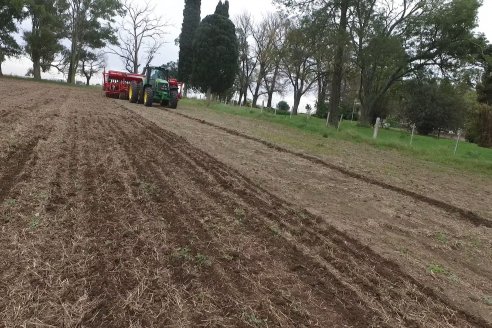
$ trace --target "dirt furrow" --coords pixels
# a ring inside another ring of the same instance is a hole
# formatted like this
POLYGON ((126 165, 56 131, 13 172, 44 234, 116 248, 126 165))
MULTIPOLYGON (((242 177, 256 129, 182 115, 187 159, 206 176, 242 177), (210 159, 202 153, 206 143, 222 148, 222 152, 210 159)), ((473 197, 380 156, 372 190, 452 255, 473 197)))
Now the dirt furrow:
MULTIPOLYGON (((36 117, 31 120, 32 126, 25 130, 30 132, 28 135, 24 135, 16 136, 16 141, 10 147, 6 153, 4 158, 0 157, 0 204, 6 199, 12 187, 22 179, 22 173, 27 165, 34 165, 36 161, 35 149, 40 140, 46 140, 52 130, 53 121, 52 120, 53 116, 56 115, 57 110, 48 110, 48 112, 36 117)), ((45 102, 45 107, 51 103, 45 102)))
MULTIPOLYGON (((33 91, 27 96, 38 101, 26 104, 19 113, 16 130, 19 142, 14 150, 0 149, 0 186, 8 186, 0 204, 0 214, 7 214, 9 219, 0 221, 0 305, 0 325, 25 327, 38 326, 79 327, 492 327, 488 323, 406 272, 394 262, 380 255, 325 217, 294 205, 282 194, 274 195, 270 189, 228 162, 200 149, 168 129, 164 129, 130 110, 120 102, 98 97, 93 90, 49 87, 53 94, 68 93, 64 103, 54 104, 48 92, 33 91)), ((489 271, 478 266, 473 268, 476 276, 484 276, 489 271)), ((349 186, 341 174, 331 181, 349 186)), ((447 224, 457 221, 440 211, 447 224)), ((415 219, 416 229, 420 229, 422 222, 415 219)), ((400 234, 396 229, 391 237, 397 238, 400 234)), ((0 135, 10 140, 9 132, 0 135)))
MULTIPOLYGON (((185 246, 188 238, 188 243, 198 237, 201 242, 197 240, 193 242, 193 249, 204 254, 213 253, 214 265, 210 268, 216 272, 209 277, 219 276, 219 286, 217 280, 205 281, 206 285, 216 287, 216 290, 225 295, 237 295, 237 299, 243 299, 243 303, 261 303, 262 299, 271 303, 269 300, 257 292, 258 288, 242 278, 240 273, 227 261, 221 260, 220 253, 225 245, 213 243, 217 236, 211 234, 200 220, 200 215, 210 215, 208 216, 221 215, 218 213, 210 212, 210 208, 197 209, 195 205, 193 209, 188 206, 182 207, 178 205, 179 209, 178 212, 183 214, 175 216, 178 218, 184 216, 189 219, 178 222, 172 221, 176 234, 181 236, 180 241, 177 243, 185 246), (191 224, 190 219, 197 216, 197 212, 199 214, 195 224, 191 224), (245 302, 245 297, 250 300, 245 302), (218 263, 219 267, 215 268, 218 263)), ((145 156, 136 155, 141 163, 141 164, 134 160, 135 165, 142 165, 146 168, 141 170, 142 176, 148 181, 155 181, 160 190, 169 190, 169 188, 175 189, 176 194, 174 197, 180 196, 172 202, 178 204, 185 202, 188 197, 194 197, 185 190, 164 184, 166 180, 173 180, 172 173, 176 169, 175 164, 181 163, 180 158, 173 145, 165 145, 168 147, 162 147, 166 151, 161 155, 165 158, 173 158, 172 162, 160 166, 156 166, 155 171, 151 168, 157 164, 146 163, 145 156), (160 172, 159 167, 167 169, 163 172, 156 176, 151 172, 160 172)), ((148 126, 143 126, 142 134, 141 138, 142 142, 149 142, 149 135, 147 131, 148 126)), ((288 313, 292 316, 292 309, 285 307, 278 307, 282 304, 274 306, 279 313, 288 313)), ((138 154, 138 146, 130 148, 127 152, 129 154, 138 154)), ((131 145, 138 141, 135 137, 127 139, 126 145, 131 145)), ((301 320, 296 320, 297 326, 309 320, 301 315, 301 320)), ((269 316, 268 310, 262 314, 271 321, 276 319, 269 316)), ((152 143, 158 146, 162 144, 162 139, 157 139, 152 143)), ((161 196, 173 198, 171 195, 157 195, 155 201, 158 201, 161 196)), ((240 317, 241 308, 234 311, 236 317, 240 317)), ((173 144, 178 138, 172 136, 168 141, 173 144)), ((188 202, 196 204, 200 204, 199 200, 194 199, 188 202)), ((187 169, 188 173, 196 175, 196 171, 187 169)), ((203 191, 214 186, 203 186, 203 191)), ((220 306, 226 306, 230 311, 234 310, 224 304, 220 306)), ((119 133, 123 135, 126 133, 122 129, 119 133)), ((255 263, 250 263, 249 271, 255 263)), ((261 287, 264 291, 266 286, 261 287)), ((226 303, 231 301, 225 299, 226 303)), ((188 166, 181 166, 182 169, 188 166)))
POLYGON ((343 167, 322 160, 314 156, 290 150, 279 146, 272 143, 240 132, 233 129, 228 128, 175 111, 164 109, 167 111, 176 115, 178 115, 224 131, 230 134, 258 142, 278 151, 291 154, 339 172, 356 179, 394 191, 403 195, 411 197, 417 200, 453 213, 459 214, 461 218, 470 222, 478 226, 485 226, 492 229, 492 221, 482 217, 475 212, 461 208, 449 203, 439 200, 393 185, 377 180, 349 170, 343 167))
MULTIPOLYGON (((448 308, 449 304, 438 298, 438 304, 434 303, 432 299, 437 297, 431 290, 418 284, 411 278, 403 274, 400 269, 390 262, 374 256, 367 256, 370 250, 344 235, 340 241, 335 238, 335 244, 343 251, 338 251, 330 260, 331 264, 335 264, 339 263, 338 267, 344 276, 351 272, 350 267, 364 268, 365 266, 359 261, 370 261, 366 269, 360 269, 360 272, 353 278, 356 285, 363 285, 365 292, 373 293, 373 298, 382 300, 385 305, 380 307, 386 311, 393 308, 393 317, 401 316, 405 320, 410 320, 406 324, 416 324, 416 321, 406 318, 413 314, 418 316, 418 310, 422 304, 426 304, 435 312, 438 319, 434 319, 433 324, 437 324, 442 317, 440 316, 449 316, 458 325, 464 325, 467 320, 480 324, 480 320, 476 320, 465 313, 456 313, 448 308), (385 302, 383 295, 388 291, 380 288, 381 283, 382 284, 385 278, 389 280, 387 285, 398 290, 397 286, 403 290, 399 294, 394 292, 392 296, 408 298, 406 302, 402 302, 406 307, 402 309, 395 307, 389 302, 385 302), (372 283, 367 283, 368 280, 367 275, 371 272, 373 267, 377 268, 372 283), (356 263, 350 263, 350 260, 345 266, 339 261, 344 258, 357 259, 356 263), (356 250, 352 250, 346 246, 349 239, 356 250), (414 292, 421 288, 426 294, 414 292), (464 317, 461 319, 455 317, 455 316, 464 317), (442 306, 439 302, 445 302, 442 306)), ((187 142, 181 141, 182 145, 178 148, 180 152, 186 152, 188 156, 195 157, 193 163, 200 163, 204 168, 203 172, 214 172, 209 174, 217 173, 217 180, 223 179, 222 183, 226 188, 234 190, 239 195, 244 194, 244 191, 251 185, 251 181, 246 182, 234 181, 235 178, 224 179, 223 176, 227 176, 227 170, 215 165, 203 166, 207 161, 204 156, 200 157, 201 152, 195 149, 187 150, 187 142)), ((259 191, 255 188, 250 188, 251 190, 243 200, 248 201, 248 197, 253 198, 252 195, 258 195, 259 191)), ((308 247, 316 247, 317 242, 306 239, 308 247)), ((260 197, 253 200, 257 209, 262 201, 260 197)), ((311 237, 317 235, 316 231, 312 230, 308 231, 311 237)), ((147 128, 157 134, 160 132, 151 126, 147 128)), ((333 231, 324 237, 329 238, 333 240, 333 231)), ((242 178, 238 172, 234 172, 233 176, 242 178)), ((282 218, 277 216, 277 221, 281 222, 282 218)), ((234 204, 232 199, 228 199, 232 204, 234 204)), ((163 140, 167 137, 163 135, 163 140)), ((215 199, 219 199, 218 194, 215 199)), ((270 211, 269 216, 273 215, 270 211)), ((165 131, 163 134, 168 135, 165 131)), ((336 232, 337 235, 342 233, 336 232)))

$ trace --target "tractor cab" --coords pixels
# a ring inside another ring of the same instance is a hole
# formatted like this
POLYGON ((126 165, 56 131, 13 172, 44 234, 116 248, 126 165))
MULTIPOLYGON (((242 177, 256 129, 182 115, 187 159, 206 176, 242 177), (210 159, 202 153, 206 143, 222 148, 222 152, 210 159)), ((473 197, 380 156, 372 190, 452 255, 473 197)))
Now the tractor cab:
POLYGON ((144 88, 144 99, 147 93, 147 102, 143 102, 150 104, 153 102, 157 102, 164 106, 173 108, 177 108, 177 103, 180 97, 179 90, 179 85, 175 79, 170 79, 168 70, 161 67, 147 66, 146 69, 144 88), (153 92, 150 95, 149 89, 153 92))
POLYGON ((162 80, 166 80, 167 82, 168 76, 168 72, 164 69, 160 67, 149 67, 147 70, 148 78, 149 82, 151 81, 162 80))
POLYGON ((129 98, 130 102, 134 102, 142 103, 146 106, 151 107, 154 102, 158 102, 163 106, 176 109, 178 102, 181 97, 180 88, 183 85, 175 79, 169 77, 169 71, 162 67, 147 66, 141 84, 136 81, 131 83, 129 90, 129 98))

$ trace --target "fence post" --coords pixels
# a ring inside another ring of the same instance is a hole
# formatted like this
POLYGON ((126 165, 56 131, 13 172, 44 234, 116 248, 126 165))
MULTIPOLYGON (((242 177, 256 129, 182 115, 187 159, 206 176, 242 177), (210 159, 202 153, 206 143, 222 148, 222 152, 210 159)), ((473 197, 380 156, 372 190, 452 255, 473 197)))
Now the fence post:
POLYGON ((328 110, 327 114, 326 125, 327 128, 329 123, 330 112, 328 110))
POLYGON ((413 142, 414 134, 416 126, 414 123, 412 126, 412 131, 410 143, 410 146, 412 146, 413 142))
POLYGON ((458 147, 459 142, 461 137, 461 129, 458 129, 458 134, 456 143, 454 151, 454 155, 456 155, 458 147))
POLYGON ((339 131, 343 118, 343 113, 340 117, 339 124, 338 122, 337 133, 339 131))
POLYGON ((377 139, 379 128, 381 120, 379 117, 376 120, 375 127, 374 125, 374 130, 373 139, 377 139))

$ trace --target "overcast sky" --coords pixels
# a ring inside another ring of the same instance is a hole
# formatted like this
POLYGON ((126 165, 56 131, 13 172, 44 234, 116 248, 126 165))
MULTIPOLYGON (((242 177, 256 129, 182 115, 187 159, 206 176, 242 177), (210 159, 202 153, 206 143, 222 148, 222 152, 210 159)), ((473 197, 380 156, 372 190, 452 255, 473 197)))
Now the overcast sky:
MULTIPOLYGON (((153 64, 159 65, 172 61, 177 61, 179 49, 173 42, 179 35, 183 18, 184 0, 149 0, 151 3, 155 3, 156 10, 169 25, 166 40, 168 43, 164 45, 154 60, 153 64)), ((276 9, 271 0, 229 0, 230 4, 230 16, 233 17, 245 12, 249 12, 257 21, 276 9)), ((492 0, 483 0, 483 4, 479 12, 479 23, 478 32, 483 32, 491 42, 492 40, 492 0)), ((27 58, 21 58, 8 60, 2 64, 2 69, 5 74, 24 75, 32 64, 27 58)), ((201 13, 202 18, 209 14, 213 13, 219 0, 202 0, 201 13)), ((121 61, 116 57, 112 56, 108 56, 107 61, 107 68, 121 70, 124 68, 121 61)), ((312 97, 307 97, 299 107, 304 109, 305 103, 313 103, 312 97)), ((49 78, 62 77, 53 71, 52 74, 43 74, 43 77, 49 78)), ((29 28, 28 24, 24 23, 22 28, 29 28)), ((101 78, 96 78, 94 82, 100 82, 101 78)), ((292 100, 287 98, 288 103, 292 103, 292 100)), ((273 99, 278 102, 281 99, 273 99)))

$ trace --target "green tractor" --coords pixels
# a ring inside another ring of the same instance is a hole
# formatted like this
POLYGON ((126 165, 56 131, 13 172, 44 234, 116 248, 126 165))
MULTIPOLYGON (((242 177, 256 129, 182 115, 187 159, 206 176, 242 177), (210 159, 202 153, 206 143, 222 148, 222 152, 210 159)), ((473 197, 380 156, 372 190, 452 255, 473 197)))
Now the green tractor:
POLYGON ((176 109, 180 96, 180 84, 175 78, 169 78, 169 74, 167 70, 161 67, 155 67, 147 66, 141 81, 133 81, 131 82, 128 94, 130 103, 141 103, 150 108, 154 102, 160 103, 163 106, 176 109))

